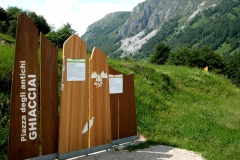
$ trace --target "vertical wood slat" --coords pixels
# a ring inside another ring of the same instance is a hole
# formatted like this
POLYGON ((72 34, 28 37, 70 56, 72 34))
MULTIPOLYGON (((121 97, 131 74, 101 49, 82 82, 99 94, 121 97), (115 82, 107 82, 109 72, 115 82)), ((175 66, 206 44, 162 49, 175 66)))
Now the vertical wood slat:
POLYGON ((10 111, 10 127, 9 131, 8 154, 8 160, 21 160, 27 158, 35 157, 39 155, 39 142, 37 121, 38 119, 38 30, 30 18, 24 14, 20 14, 18 18, 15 52, 14 65, 12 80, 11 102, 10 111), (23 117, 26 116, 26 118, 23 117))
POLYGON ((90 136, 90 147, 92 147, 110 143, 112 142, 111 127, 111 121, 110 102, 109 89, 108 70, 108 66, 106 56, 102 51, 97 48, 94 48, 90 59, 89 60, 89 107, 90 119, 94 120, 92 126, 89 130, 90 136))
POLYGON ((59 130, 58 153, 61 154, 80 150, 88 147, 88 134, 86 133, 82 134, 82 131, 85 125, 88 121, 88 74, 87 70, 88 62, 86 52, 86 46, 83 40, 74 34, 66 40, 63 46, 63 52, 62 59, 63 57, 62 70, 62 82, 61 87, 60 122, 59 130), (76 59, 85 59, 86 69, 85 81, 67 81, 67 58, 76 59))
MULTIPOLYGON (((111 114, 114 118, 112 118, 112 127, 113 140, 124 138, 137 135, 136 120, 136 108, 135 104, 134 83, 134 78, 133 74, 129 75, 125 75, 123 74, 123 93, 117 94, 110 94, 111 114)), ((121 72, 115 70, 111 67, 109 65, 109 74, 122 74, 121 72)))
MULTIPOLYGON (((111 119, 112 135, 112 140, 117 140, 119 136, 119 114, 118 116, 119 108, 119 104, 118 106, 119 100, 119 94, 110 94, 110 99, 111 115, 111 119)), ((111 67, 109 65, 109 74, 115 75, 120 74, 122 74, 119 71, 115 70, 111 67)))
POLYGON ((40 41, 41 39, 40 48, 41 52, 40 71, 40 119, 41 137, 41 141, 42 155, 52 154, 53 153, 57 153, 58 137, 58 49, 52 45, 52 43, 43 35, 45 34, 40 33, 40 41))
POLYGON ((123 94, 119 94, 119 139, 123 138, 137 135, 136 115, 135 97, 134 88, 134 75, 132 74, 128 75, 123 75, 123 94))

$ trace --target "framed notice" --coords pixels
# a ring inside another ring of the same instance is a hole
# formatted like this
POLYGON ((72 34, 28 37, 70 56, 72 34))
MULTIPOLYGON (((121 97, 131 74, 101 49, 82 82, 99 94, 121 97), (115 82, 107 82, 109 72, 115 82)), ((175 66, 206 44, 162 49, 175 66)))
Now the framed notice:
POLYGON ((109 88, 110 94, 114 94, 123 93, 123 75, 121 74, 117 75, 109 75, 109 88))
POLYGON ((84 59, 67 59, 67 81, 85 81, 86 69, 86 60, 84 59))

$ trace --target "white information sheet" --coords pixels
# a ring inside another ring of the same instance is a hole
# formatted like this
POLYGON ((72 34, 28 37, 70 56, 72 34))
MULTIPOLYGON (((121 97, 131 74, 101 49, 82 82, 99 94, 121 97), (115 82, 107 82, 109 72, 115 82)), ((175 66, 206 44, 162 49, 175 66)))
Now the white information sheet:
POLYGON ((67 59, 67 81, 85 81, 86 67, 86 60, 84 59, 67 59))
POLYGON ((123 76, 122 74, 118 75, 110 75, 109 73, 109 84, 110 94, 114 94, 123 93, 123 76))

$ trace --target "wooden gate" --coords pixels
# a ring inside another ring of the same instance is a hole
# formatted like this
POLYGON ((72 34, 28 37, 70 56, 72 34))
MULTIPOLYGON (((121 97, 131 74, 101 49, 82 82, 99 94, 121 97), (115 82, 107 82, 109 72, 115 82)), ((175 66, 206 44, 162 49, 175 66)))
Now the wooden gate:
POLYGON ((75 34, 69 37, 63 45, 62 65, 61 92, 60 108, 58 105, 58 50, 47 39, 44 34, 40 33, 40 77, 38 74, 38 31, 30 18, 23 14, 22 13, 18 18, 15 54, 13 70, 11 99, 9 137, 8 154, 8 159, 20 160, 25 159, 63 159, 70 158, 94 152, 111 148, 115 145, 137 139, 136 114, 134 87, 134 75, 125 75, 115 70, 108 65, 106 56, 99 48, 94 48, 90 59, 87 58, 85 42, 75 34), (38 79, 40 79, 40 83, 38 85, 38 79))

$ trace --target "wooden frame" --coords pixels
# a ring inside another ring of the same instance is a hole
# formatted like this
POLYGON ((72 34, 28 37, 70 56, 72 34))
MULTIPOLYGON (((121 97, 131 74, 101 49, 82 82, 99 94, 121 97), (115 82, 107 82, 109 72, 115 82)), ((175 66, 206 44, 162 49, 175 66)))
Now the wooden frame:
POLYGON ((40 70, 40 88, 38 83, 38 31, 30 18, 21 13, 18 18, 16 44, 12 82, 10 120, 8 155, 8 159, 20 160, 25 159, 46 159, 57 158, 62 159, 110 148, 114 145, 137 139, 136 112, 134 89, 134 75, 125 75, 115 70, 108 65, 106 56, 99 48, 94 48, 90 59, 87 58, 85 42, 75 34, 69 37, 63 45, 63 54, 61 88, 60 113, 60 117, 58 122, 58 114, 59 110, 58 105, 58 50, 47 39, 44 34, 40 33, 40 47, 41 53, 40 70), (123 92, 110 95, 109 74, 116 75, 121 74, 123 81, 123 92), (40 98, 40 114, 38 114, 38 97, 40 98), (39 88, 40 90, 40 96, 38 96, 39 88), (40 126, 37 122, 40 121, 40 126))

